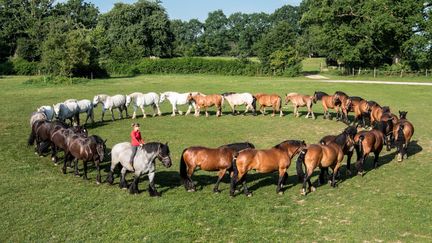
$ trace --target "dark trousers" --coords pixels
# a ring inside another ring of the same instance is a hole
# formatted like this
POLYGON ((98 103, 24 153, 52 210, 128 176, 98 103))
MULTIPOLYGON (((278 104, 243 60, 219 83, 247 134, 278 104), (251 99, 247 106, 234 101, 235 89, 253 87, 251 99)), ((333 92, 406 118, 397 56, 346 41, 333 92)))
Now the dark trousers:
POLYGON ((139 146, 133 146, 132 144, 132 152, 130 160, 131 165, 133 163, 134 159, 135 156, 139 146))

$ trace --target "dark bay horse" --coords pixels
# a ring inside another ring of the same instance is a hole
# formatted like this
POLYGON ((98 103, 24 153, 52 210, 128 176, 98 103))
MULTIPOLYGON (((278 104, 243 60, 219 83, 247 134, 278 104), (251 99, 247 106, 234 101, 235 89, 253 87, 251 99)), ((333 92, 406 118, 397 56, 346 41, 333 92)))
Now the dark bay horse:
POLYGON ((386 124, 382 121, 374 125, 373 129, 369 131, 362 131, 356 134, 354 138, 356 152, 357 154, 357 161, 356 166, 359 174, 363 176, 363 165, 366 158, 370 153, 374 153, 374 168, 376 168, 378 164, 378 160, 380 152, 381 152, 384 145, 384 133, 382 132, 385 128, 386 124))
POLYGON ((278 112, 280 113, 280 117, 284 116, 283 115, 282 106, 282 100, 280 96, 276 94, 270 94, 258 93, 254 95, 260 105, 260 109, 259 109, 262 114, 265 115, 265 107, 272 107, 273 110, 272 117, 275 116, 275 113, 278 112))
POLYGON ((234 173, 231 179, 231 184, 230 195, 233 197, 237 183, 243 183, 244 193, 248 196, 252 195, 248 190, 246 184, 246 174, 251 170, 255 170, 260 173, 268 173, 278 171, 279 173, 279 178, 276 191, 279 194, 283 194, 282 187, 287 177, 287 171, 291 163, 291 159, 297 154, 306 146, 305 141, 291 140, 287 140, 269 149, 264 150, 248 149, 240 151, 238 155, 233 162, 233 171, 234 173))
POLYGON ((351 159, 354 151, 353 152, 354 147, 353 146, 349 146, 349 142, 348 139, 349 139, 353 140, 355 135, 357 134, 357 128, 353 126, 350 126, 345 129, 341 134, 337 135, 328 135, 322 138, 319 142, 319 143, 323 145, 327 145, 332 142, 334 142, 339 145, 342 149, 345 156, 346 154, 347 158, 347 174, 351 174, 350 167, 351 163, 351 159))
POLYGON ((331 116, 329 112, 329 109, 335 109, 338 115, 340 107, 340 100, 339 100, 337 95, 328 95, 327 93, 319 91, 316 91, 314 94, 314 98, 316 101, 319 100, 322 102, 323 110, 324 108, 324 113, 323 118, 326 119, 331 119, 331 116))
MULTIPOLYGON (((51 144, 54 163, 57 163, 57 154, 59 150, 61 150, 65 151, 67 148, 67 143, 68 137, 75 135, 79 135, 85 137, 89 136, 88 135, 88 130, 79 126, 70 128, 66 128, 60 125, 56 125, 51 131, 50 140, 52 144, 51 144)), ((64 156, 65 164, 68 160, 67 156, 64 156)))
POLYGON ((394 142, 397 148, 398 152, 398 162, 404 161, 403 160, 403 159, 406 154, 406 158, 408 158, 407 149, 409 143, 414 133, 414 127, 412 123, 407 120, 406 116, 408 112, 403 111, 399 111, 399 114, 400 118, 398 122, 394 127, 393 130, 393 134, 394 142))
POLYGON ((352 102, 349 96, 345 93, 341 91, 336 91, 334 95, 340 100, 341 104, 341 112, 342 112, 338 118, 338 120, 340 120, 346 123, 348 123, 348 116, 349 108, 352 102))
POLYGON ((322 144, 313 144, 309 145, 301 151, 296 163, 297 172, 299 179, 303 179, 303 186, 301 192, 302 196, 307 194, 306 188, 306 184, 308 184, 308 191, 315 191, 315 189, 312 185, 310 179, 312 175, 315 168, 319 167, 321 171, 319 178, 319 182, 324 182, 324 175, 327 170, 325 168, 331 167, 333 171, 333 174, 331 184, 332 187, 336 187, 336 178, 338 171, 341 166, 343 160, 344 154, 344 148, 349 151, 353 149, 354 142, 351 136, 346 133, 341 135, 342 136, 338 136, 336 140, 331 141, 324 145, 322 144), (306 172, 306 176, 303 171, 303 163, 305 166, 306 172))
POLYGON ((350 97, 351 101, 351 105, 349 111, 355 112, 354 113, 354 123, 361 124, 362 128, 366 126, 365 117, 367 117, 370 115, 371 109, 369 105, 368 101, 367 101, 360 97, 350 97))
POLYGON ((198 166, 201 170, 210 171, 218 171, 218 179, 215 185, 213 190, 215 193, 219 193, 219 185, 226 172, 232 170, 232 163, 234 156, 237 154, 236 150, 226 146, 224 146, 217 148, 210 148, 199 146, 195 146, 186 148, 182 153, 180 163, 180 176, 185 187, 187 191, 191 192, 196 190, 193 182, 191 177, 198 166))
MULTIPOLYGON (((78 167, 78 160, 82 160, 84 167, 84 174, 83 179, 87 179, 87 163, 91 161, 94 163, 97 169, 98 173, 96 180, 97 184, 101 184, 100 163, 103 161, 105 153, 106 145, 105 146, 106 141, 102 140, 102 138, 96 135, 93 135, 88 137, 80 135, 73 135, 68 137, 67 142, 67 147, 65 150, 65 156, 66 158, 69 154, 75 158, 75 175, 79 176, 78 167)), ((63 167, 64 174, 66 170, 66 161, 63 167)))

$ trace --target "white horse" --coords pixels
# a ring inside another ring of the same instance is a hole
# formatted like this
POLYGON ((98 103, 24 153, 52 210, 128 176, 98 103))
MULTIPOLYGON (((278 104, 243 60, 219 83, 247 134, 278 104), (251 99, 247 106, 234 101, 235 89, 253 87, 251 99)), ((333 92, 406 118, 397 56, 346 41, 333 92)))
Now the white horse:
POLYGON ((52 106, 42 106, 38 108, 37 107, 37 112, 41 112, 45 114, 46 115, 46 119, 50 121, 54 118, 54 111, 52 106))
POLYGON ((113 177, 114 170, 118 164, 122 164, 121 174, 120 187, 126 189, 127 187, 127 183, 125 177, 127 171, 134 171, 134 180, 129 188, 130 193, 138 193, 138 181, 141 176, 147 174, 149 179, 149 192, 150 196, 161 196, 156 190, 154 180, 156 167, 155 162, 157 157, 165 167, 169 168, 172 164, 168 145, 156 142, 147 143, 138 149, 133 159, 133 169, 130 163, 130 159, 132 154, 132 145, 128 142, 122 142, 124 143, 119 143, 113 146, 111 152, 111 168, 106 181, 111 185, 114 181, 114 175, 113 177))
POLYGON ((113 122, 115 120, 114 118, 113 109, 118 108, 119 110, 120 119, 124 118, 123 117, 122 113, 124 109, 126 112, 126 117, 128 117, 129 116, 127 110, 126 101, 126 97, 125 95, 121 95, 109 96, 104 94, 100 94, 93 97, 93 104, 96 108, 97 104, 102 103, 102 116, 101 121, 103 121, 105 112, 108 109, 111 113, 112 118, 113 122))
POLYGON ((94 123, 94 112, 93 108, 94 108, 93 104, 90 100, 86 99, 81 100, 77 101, 77 103, 79 107, 80 113, 86 113, 87 116, 85 122, 86 124, 89 118, 90 118, 92 123, 94 123))
POLYGON ((196 106, 195 102, 188 102, 187 99, 189 94, 196 95, 202 93, 197 92, 179 93, 170 91, 168 92, 160 93, 160 99, 159 103, 161 103, 167 100, 171 103, 172 107, 172 116, 173 116, 177 115, 176 114, 177 111, 180 116, 184 113, 180 110, 178 110, 177 105, 182 105, 189 104, 188 110, 187 111, 185 115, 191 114, 190 113, 193 107, 195 112, 196 106))
MULTIPOLYGON (((245 115, 250 109, 252 110, 254 115, 256 115, 256 99, 252 94, 248 93, 239 93, 230 92, 226 93, 223 93, 222 96, 223 96, 225 100, 227 100, 232 110, 232 114, 234 115, 236 114, 236 109, 235 111, 236 106, 243 105, 247 106, 246 107, 244 113, 245 115)), ((238 111, 237 111, 238 114, 240 112, 238 111)))
POLYGON ((36 111, 31 114, 30 121, 30 127, 32 128, 34 123, 40 120, 47 120, 47 118, 46 114, 40 111, 36 111))
POLYGON ((132 119, 136 119, 136 111, 138 107, 141 108, 143 114, 143 118, 146 118, 146 114, 144 108, 146 106, 152 105, 153 109, 154 113, 153 112, 153 117, 156 116, 156 111, 160 117, 161 113, 159 106, 159 95, 153 92, 151 92, 144 94, 139 92, 135 92, 126 96, 126 106, 128 107, 131 102, 133 105, 134 112, 133 113, 132 119))
POLYGON ((74 119, 78 126, 80 124, 79 119, 79 107, 77 102, 73 99, 69 99, 62 103, 58 103, 54 105, 53 104, 54 114, 55 118, 63 122, 68 118, 71 122, 72 125, 74 119))

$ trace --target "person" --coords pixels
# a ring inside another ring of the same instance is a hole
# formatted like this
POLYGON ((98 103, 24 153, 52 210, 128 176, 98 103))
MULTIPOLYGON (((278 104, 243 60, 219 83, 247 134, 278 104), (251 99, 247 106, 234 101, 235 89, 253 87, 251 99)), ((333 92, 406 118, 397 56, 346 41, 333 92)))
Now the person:
POLYGON ((132 126, 133 129, 131 133, 130 134, 131 138, 132 152, 130 160, 130 163, 132 167, 132 169, 134 168, 133 165, 134 158, 139 147, 144 145, 145 143, 143 139, 142 138, 140 131, 140 127, 139 123, 133 123, 132 126))

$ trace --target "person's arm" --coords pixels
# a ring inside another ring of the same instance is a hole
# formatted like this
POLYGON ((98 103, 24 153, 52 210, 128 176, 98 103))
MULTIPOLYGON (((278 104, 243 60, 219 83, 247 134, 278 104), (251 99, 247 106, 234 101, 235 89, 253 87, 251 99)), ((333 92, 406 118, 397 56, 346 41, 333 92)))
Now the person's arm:
POLYGON ((133 131, 132 130, 131 137, 133 142, 138 144, 142 143, 141 142, 137 140, 136 133, 133 131))
POLYGON ((145 142, 143 138, 142 139, 142 134, 140 134, 141 136, 140 142, 143 146, 145 143, 145 142))

